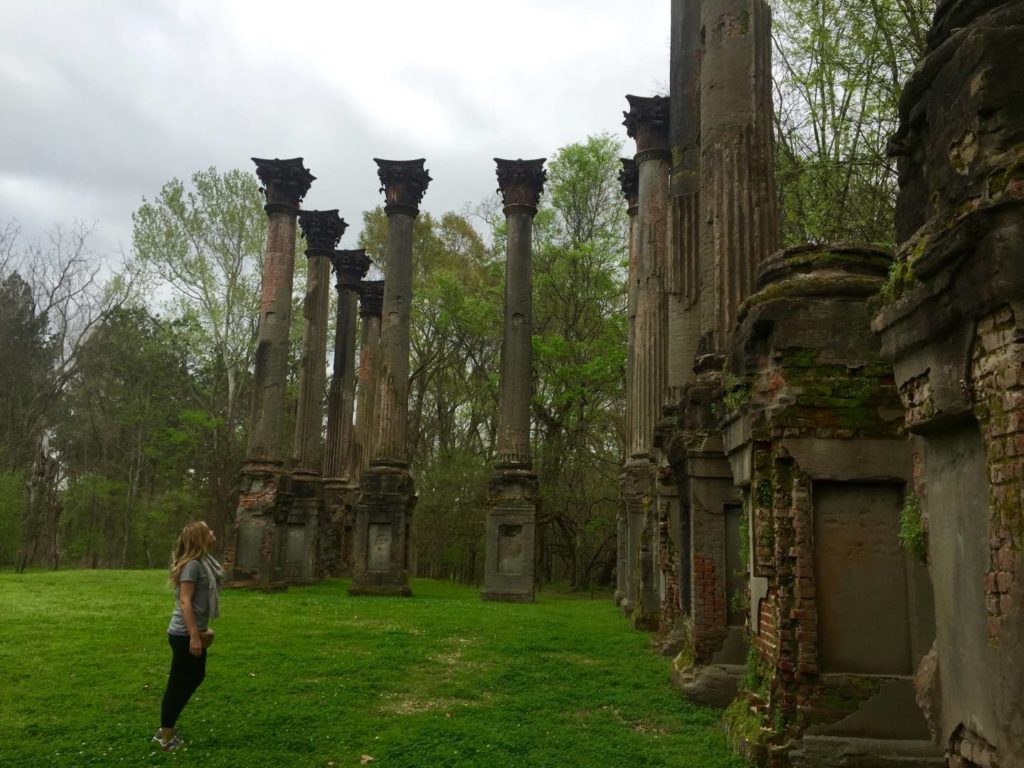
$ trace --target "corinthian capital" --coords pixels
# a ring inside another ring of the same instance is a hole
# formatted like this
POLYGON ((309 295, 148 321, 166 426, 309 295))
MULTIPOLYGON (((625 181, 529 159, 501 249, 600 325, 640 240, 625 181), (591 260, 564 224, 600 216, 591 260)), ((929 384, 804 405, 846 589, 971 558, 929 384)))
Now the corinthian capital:
POLYGON ((303 158, 282 159, 263 159, 251 158, 257 167, 256 173, 262 184, 261 190, 264 194, 268 205, 281 205, 297 208, 310 187, 315 178, 303 164, 303 158))
POLYGON ((619 179, 622 192, 627 201, 628 207, 633 208, 638 205, 639 183, 639 173, 637 164, 633 158, 619 158, 622 165, 619 174, 619 179))
POLYGON ((414 216, 418 214, 420 203, 431 179, 428 172, 424 167, 425 159, 405 161, 386 160, 374 158, 374 162, 378 164, 378 174, 381 184, 380 191, 384 193, 386 202, 385 213, 399 212, 414 216))
POLYGON ((623 112, 624 118, 623 125, 626 126, 628 135, 636 140, 637 154, 650 150, 668 151, 669 141, 670 99, 664 96, 640 97, 628 94, 626 98, 630 106, 628 111, 623 112))
POLYGON ((330 256, 347 227, 346 223, 339 215, 337 209, 321 211, 302 211, 299 215, 299 223, 306 238, 307 244, 306 255, 325 255, 330 256))
POLYGON ((339 291, 345 289, 356 291, 360 289, 362 279, 368 270, 372 262, 363 249, 352 249, 348 250, 334 250, 331 259, 337 278, 337 287, 339 291))
POLYGON ((537 207, 547 176, 546 171, 543 167, 546 158, 531 160, 510 160, 495 158, 497 175, 499 186, 497 191, 502 195, 503 203, 507 213, 510 208, 525 207, 531 214, 536 213, 537 207))

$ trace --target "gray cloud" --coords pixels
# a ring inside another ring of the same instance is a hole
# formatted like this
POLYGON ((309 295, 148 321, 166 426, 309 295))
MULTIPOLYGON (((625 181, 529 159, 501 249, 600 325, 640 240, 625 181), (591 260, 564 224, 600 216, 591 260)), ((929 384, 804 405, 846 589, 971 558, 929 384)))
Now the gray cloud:
POLYGON ((130 216, 143 198, 156 196, 163 182, 209 166, 251 168, 249 156, 303 156, 317 179, 306 200, 307 207, 339 208, 351 226, 342 244, 354 245, 362 211, 379 203, 374 157, 426 157, 434 181, 423 203, 434 214, 476 202, 494 192, 493 156, 548 157, 559 147, 603 130, 625 138, 620 125, 625 92, 653 92, 668 76, 668 0, 525 2, 516 6, 449 0, 428 5, 402 0, 365 9, 362 4, 299 2, 286 17, 283 6, 232 2, 174 2, 5 0, 0 12, 0 221, 17 217, 27 235, 36 236, 52 222, 79 219, 98 224, 93 247, 106 254, 130 247, 130 216))

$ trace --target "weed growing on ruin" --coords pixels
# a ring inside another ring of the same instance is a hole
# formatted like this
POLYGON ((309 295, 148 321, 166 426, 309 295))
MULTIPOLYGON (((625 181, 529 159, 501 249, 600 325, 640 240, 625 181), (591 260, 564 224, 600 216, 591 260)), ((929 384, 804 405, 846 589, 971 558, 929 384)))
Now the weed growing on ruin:
POLYGON ((24 766, 138 766, 176 764, 213 767, 359 766, 363 754, 385 768, 644 765, 740 768, 741 762, 730 755, 716 712, 689 705, 670 685, 667 661, 649 651, 649 635, 632 629, 610 601, 543 594, 533 606, 481 602, 477 590, 442 582, 413 580, 414 598, 350 598, 344 579, 275 594, 222 592, 222 618, 216 622, 218 640, 210 652, 207 678, 178 723, 186 749, 170 755, 151 749, 170 657, 164 632, 173 602, 164 571, 79 571, 0 576, 0 611, 5 623, 0 659, 5 678, 0 693, 0 764, 24 766))
POLYGON ((899 538, 902 548, 923 562, 927 562, 927 536, 918 498, 912 491, 906 495, 900 516, 900 525, 899 538))

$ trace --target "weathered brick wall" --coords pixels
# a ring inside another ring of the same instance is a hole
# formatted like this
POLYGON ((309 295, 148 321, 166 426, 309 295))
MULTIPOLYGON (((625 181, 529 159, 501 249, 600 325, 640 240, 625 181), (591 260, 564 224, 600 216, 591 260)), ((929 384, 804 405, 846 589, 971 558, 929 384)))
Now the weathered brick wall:
POLYGON ((694 659, 696 664, 708 664, 721 646, 727 633, 727 614, 725 568, 725 522, 721 513, 695 507, 692 514, 693 526, 693 637, 694 659))
POLYGON ((1000 643, 1002 620, 1014 606, 1017 565, 1017 553, 1024 542, 1021 507, 1024 460, 1024 333, 1018 329, 1014 313, 1008 305, 978 320, 971 362, 974 410, 983 434, 989 474, 989 542, 991 560, 985 583, 989 642, 1000 643))

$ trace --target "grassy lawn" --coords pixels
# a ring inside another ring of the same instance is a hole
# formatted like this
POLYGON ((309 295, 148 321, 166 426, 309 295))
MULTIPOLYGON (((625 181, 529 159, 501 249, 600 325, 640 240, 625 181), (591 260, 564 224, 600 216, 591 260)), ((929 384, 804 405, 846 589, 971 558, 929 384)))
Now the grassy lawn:
POLYGON ((149 739, 155 730, 170 657, 165 632, 173 602, 164 571, 72 571, 0 576, 0 766, 161 765, 232 766, 358 766, 366 755, 371 767, 652 766, 739 767, 741 762, 729 755, 716 713, 686 704, 668 683, 668 662, 650 653, 646 634, 632 630, 610 601, 544 595, 533 605, 482 603, 475 590, 440 582, 416 580, 413 599, 348 598, 343 579, 275 594, 224 592, 216 642, 209 652, 207 679, 185 710, 178 725, 187 748, 174 753, 154 752, 149 739))

